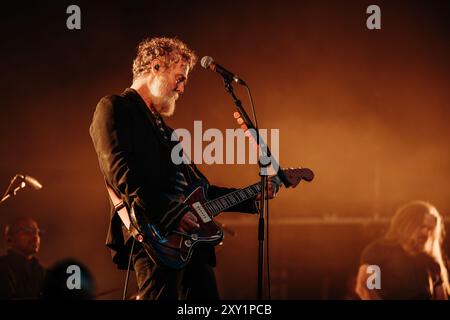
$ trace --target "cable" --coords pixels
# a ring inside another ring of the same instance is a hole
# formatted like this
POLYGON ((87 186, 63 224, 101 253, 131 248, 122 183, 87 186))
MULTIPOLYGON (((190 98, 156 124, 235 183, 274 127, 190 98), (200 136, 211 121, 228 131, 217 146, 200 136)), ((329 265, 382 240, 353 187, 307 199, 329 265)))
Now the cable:
POLYGON ((270 274, 270 266, 269 245, 270 244, 269 237, 269 199, 268 194, 270 179, 266 179, 269 181, 266 185, 267 189, 266 204, 265 209, 266 207, 266 249, 267 277, 268 295, 268 299, 271 300, 271 295, 270 274))
POLYGON ((133 236, 133 240, 131 250, 129 257, 129 259, 127 271, 125 283, 122 300, 126 300, 127 291, 129 276, 131 264, 132 256, 134 248, 135 242, 136 239, 133 236))
POLYGON ((249 98, 252 110, 253 117, 255 124, 255 128, 257 131, 257 145, 259 145, 259 128, 257 119, 256 114, 252 97, 251 92, 249 87, 246 84, 244 85, 247 90, 247 91, 249 98))

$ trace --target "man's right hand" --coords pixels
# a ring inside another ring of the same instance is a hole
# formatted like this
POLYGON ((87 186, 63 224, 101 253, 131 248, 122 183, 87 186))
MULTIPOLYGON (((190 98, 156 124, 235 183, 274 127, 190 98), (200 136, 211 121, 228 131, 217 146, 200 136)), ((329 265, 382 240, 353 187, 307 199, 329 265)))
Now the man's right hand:
POLYGON ((189 211, 183 216, 177 229, 177 231, 188 233, 192 233, 199 229, 199 225, 196 217, 193 213, 189 211))

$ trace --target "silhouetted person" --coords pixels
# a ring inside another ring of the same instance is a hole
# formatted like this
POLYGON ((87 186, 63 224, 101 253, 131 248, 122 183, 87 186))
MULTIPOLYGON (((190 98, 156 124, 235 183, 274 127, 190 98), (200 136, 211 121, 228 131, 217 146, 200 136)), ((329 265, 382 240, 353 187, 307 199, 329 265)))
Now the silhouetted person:
POLYGON ((44 299, 79 300, 88 300, 94 298, 95 284, 92 275, 86 266, 74 259, 69 258, 57 263, 48 269, 45 279, 42 298, 44 299))
POLYGON ((8 248, 7 254, 0 257, 0 299, 38 299, 40 296, 45 275, 45 270, 40 264, 35 256, 39 251, 40 245, 40 230, 36 221, 28 217, 26 218, 18 218, 11 224, 6 226, 4 235, 8 248))
POLYGON ((450 289, 449 285, 448 272, 442 246, 444 235, 444 227, 441 215, 433 205, 423 201, 414 201, 400 207, 392 219, 389 230, 384 237, 370 244, 362 253, 356 287, 356 291, 361 299, 447 299, 450 289), (379 277, 379 286, 374 280, 379 277))

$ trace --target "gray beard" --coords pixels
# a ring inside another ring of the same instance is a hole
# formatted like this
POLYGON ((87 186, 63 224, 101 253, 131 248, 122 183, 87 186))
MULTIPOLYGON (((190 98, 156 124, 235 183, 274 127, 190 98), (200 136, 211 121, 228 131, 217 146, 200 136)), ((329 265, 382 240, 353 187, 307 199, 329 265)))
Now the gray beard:
MULTIPOLYGON (((159 94, 152 97, 153 104, 155 108, 162 116, 169 117, 173 115, 175 111, 175 107, 177 98, 177 93, 174 92, 170 92, 170 96, 162 96, 159 94)), ((159 92, 164 91, 168 92, 168 86, 166 81, 162 79, 161 87, 160 85, 159 92)))
POLYGON ((169 98, 164 98, 159 101, 155 101, 155 108, 160 111, 159 112, 162 116, 169 117, 173 115, 175 111, 176 101, 174 96, 173 96, 169 98))

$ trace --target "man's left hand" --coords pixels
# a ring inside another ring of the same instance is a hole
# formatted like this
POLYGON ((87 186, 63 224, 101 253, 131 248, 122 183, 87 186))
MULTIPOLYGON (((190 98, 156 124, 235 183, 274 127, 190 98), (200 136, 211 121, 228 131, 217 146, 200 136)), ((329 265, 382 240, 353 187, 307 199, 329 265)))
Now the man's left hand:
MULTIPOLYGON (((268 182, 268 198, 271 199, 275 198, 278 192, 280 187, 274 182, 269 179, 268 182)), ((256 199, 259 200, 260 200, 261 196, 261 194, 259 193, 256 199)))

